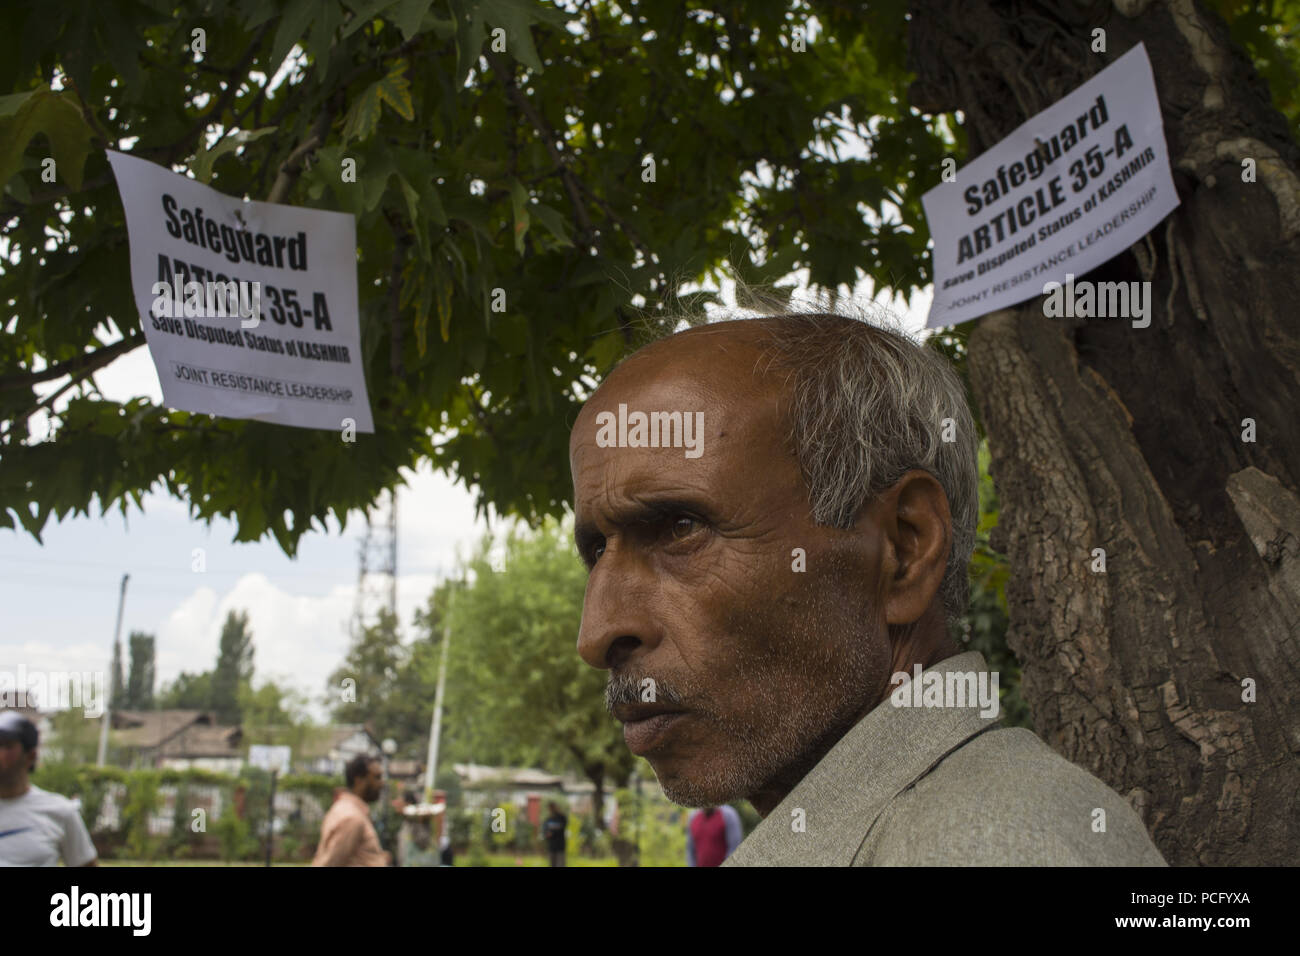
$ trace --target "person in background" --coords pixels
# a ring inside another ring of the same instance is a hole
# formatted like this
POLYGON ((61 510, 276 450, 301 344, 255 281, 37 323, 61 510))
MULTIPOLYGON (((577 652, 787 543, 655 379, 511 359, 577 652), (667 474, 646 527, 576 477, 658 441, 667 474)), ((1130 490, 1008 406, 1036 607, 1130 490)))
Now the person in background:
POLYGON ((33 722, 21 713, 12 710, 0 713, 0 866, 56 866, 61 858, 66 867, 97 866, 97 852, 77 807, 71 799, 44 790, 30 783, 29 775, 36 765, 39 734, 33 722))
POLYGON ((368 805, 376 801, 383 791, 382 762, 376 757, 360 754, 345 766, 346 789, 340 793, 322 821, 321 839, 312 865, 349 867, 364 866, 389 866, 392 862, 392 856, 382 849, 374 826, 371 820, 368 805))
POLYGON ((432 828, 434 818, 431 814, 420 812, 421 808, 414 803, 405 814, 406 818, 402 826, 399 858, 401 867, 435 867, 440 865, 440 856, 433 839, 432 828))
POLYGON ((543 823, 542 832, 547 843, 549 862, 552 867, 565 867, 567 817, 555 801, 549 803, 550 814, 543 823))
POLYGON ((720 808, 708 807, 692 811, 688 816, 686 847, 688 866, 712 867, 719 866, 739 845, 743 838, 743 830, 739 814, 732 806, 723 804, 720 808))

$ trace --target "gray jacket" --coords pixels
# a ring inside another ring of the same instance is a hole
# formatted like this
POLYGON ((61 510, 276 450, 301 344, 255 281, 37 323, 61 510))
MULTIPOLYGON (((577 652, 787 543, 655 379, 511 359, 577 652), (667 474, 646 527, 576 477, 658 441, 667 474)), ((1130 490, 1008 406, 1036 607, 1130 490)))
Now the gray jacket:
MULTIPOLYGON (((1137 814, 1122 798, 1089 772, 1065 760, 1028 729, 998 727, 998 716, 983 716, 977 706, 899 706, 890 695, 847 733, 724 862, 723 866, 862 866, 987 865, 1167 866, 1137 814)), ((923 673, 919 686, 927 685, 927 674, 988 673, 981 654, 969 651, 941 662, 923 673)), ((914 697, 904 688, 899 699, 911 702, 914 697)))

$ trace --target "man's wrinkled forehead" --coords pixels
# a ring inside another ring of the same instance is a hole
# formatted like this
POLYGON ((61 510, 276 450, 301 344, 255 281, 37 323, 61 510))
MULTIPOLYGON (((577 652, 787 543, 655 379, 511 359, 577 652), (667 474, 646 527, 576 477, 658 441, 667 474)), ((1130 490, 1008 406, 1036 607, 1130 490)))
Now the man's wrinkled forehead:
POLYGON ((617 412, 620 402, 631 411, 704 412, 706 433, 710 438, 728 432, 778 429, 778 388, 770 377, 760 374, 762 338, 756 322, 730 322, 688 330, 643 348, 620 364, 585 404, 572 430, 570 447, 571 455, 582 445, 594 440, 596 415, 603 411, 617 412))

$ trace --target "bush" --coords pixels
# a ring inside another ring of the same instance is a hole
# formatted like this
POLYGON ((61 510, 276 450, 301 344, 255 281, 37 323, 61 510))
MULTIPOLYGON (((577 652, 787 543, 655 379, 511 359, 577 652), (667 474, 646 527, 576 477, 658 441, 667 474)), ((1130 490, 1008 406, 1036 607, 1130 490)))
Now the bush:
POLYGON ((153 860, 157 855, 162 843, 149 833, 150 819, 159 806, 158 775, 142 771, 132 786, 128 788, 126 800, 121 813, 122 830, 125 835, 125 849, 130 859, 153 860))
POLYGON ((475 809, 464 812, 468 818, 469 830, 467 862, 469 866, 479 867, 488 865, 488 829, 490 816, 480 809, 475 809))
POLYGON ((514 846, 519 853, 526 853, 534 851, 538 848, 538 828, 529 821, 526 815, 521 813, 517 817, 515 825, 515 835, 514 846))
POLYGON ((225 807, 214 827, 219 840, 221 851, 221 859, 226 862, 250 859, 257 853, 257 840, 251 836, 251 829, 247 821, 238 817, 233 801, 230 801, 225 807))
POLYGON ((509 803, 491 808, 487 815, 488 826, 487 834, 491 852, 502 853, 507 852, 515 846, 517 821, 519 814, 517 807, 509 803), (504 819, 503 826, 496 821, 504 819))
POLYGON ((297 858, 302 846, 302 841, 291 834, 284 836, 277 841, 277 858, 291 861, 297 858))
POLYGON ((686 866, 686 830, 685 825, 687 810, 665 801, 647 800, 642 830, 641 865, 659 867, 686 866))
POLYGON ((454 849, 461 850, 468 848, 471 841, 471 835, 477 811, 467 810, 452 811, 448 809, 448 816, 449 836, 454 849))
MULTIPOLYGON (((41 788, 81 800, 82 816, 103 858, 110 859, 115 855, 133 859, 175 858, 211 856, 218 843, 223 860, 260 860, 266 849, 260 837, 265 832, 270 777, 268 772, 250 768, 238 777, 199 769, 134 770, 52 761, 39 764, 31 781, 41 788), (224 810, 219 821, 207 821, 216 841, 191 830, 193 787, 201 785, 217 787, 224 810), (170 835, 164 837, 149 834, 149 818, 163 806, 162 786, 177 788, 170 835), (97 826, 110 787, 120 786, 120 827, 113 831, 97 826), (245 818, 240 820, 235 808, 235 793, 242 787, 244 791, 245 818)), ((288 775, 277 781, 277 792, 298 793, 303 800, 314 800, 323 812, 332 804, 335 781, 319 775, 288 775)), ((312 851, 319 836, 318 823, 299 821, 282 831, 282 837, 292 836, 296 842, 294 852, 312 851)))

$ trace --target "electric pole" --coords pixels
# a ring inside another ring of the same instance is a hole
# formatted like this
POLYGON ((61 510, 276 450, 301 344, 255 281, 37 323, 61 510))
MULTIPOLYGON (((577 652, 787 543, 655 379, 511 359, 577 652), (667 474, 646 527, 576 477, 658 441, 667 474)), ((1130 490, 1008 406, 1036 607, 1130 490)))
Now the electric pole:
POLYGON ((365 513, 366 531, 359 548, 359 574, 351 627, 353 640, 359 639, 367 625, 377 620, 385 609, 397 618, 397 495, 395 489, 386 489, 365 513))
POLYGON ((451 634, 449 610, 451 595, 450 588, 448 594, 448 620, 444 627, 444 637, 439 668, 427 761, 425 791, 425 803, 431 802, 434 790, 440 735, 440 730, 447 664, 451 634))
POLYGON ((106 757, 109 727, 111 720, 112 697, 117 691, 116 678, 120 665, 121 655, 120 636, 125 596, 129 574, 124 573, 121 582, 113 651, 111 685, 103 709, 97 757, 97 766, 103 767, 106 757))

